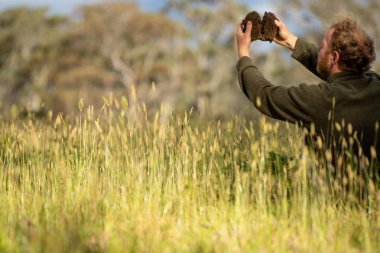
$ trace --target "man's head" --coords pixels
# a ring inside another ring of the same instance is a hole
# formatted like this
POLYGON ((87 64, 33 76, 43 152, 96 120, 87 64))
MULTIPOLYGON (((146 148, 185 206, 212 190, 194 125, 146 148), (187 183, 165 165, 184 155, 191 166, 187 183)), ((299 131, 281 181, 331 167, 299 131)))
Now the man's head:
POLYGON ((373 40, 355 21, 346 18, 332 25, 325 35, 318 57, 318 63, 317 70, 322 76, 326 78, 330 75, 337 72, 348 72, 356 74, 361 74, 370 69, 372 62, 376 59, 373 40))

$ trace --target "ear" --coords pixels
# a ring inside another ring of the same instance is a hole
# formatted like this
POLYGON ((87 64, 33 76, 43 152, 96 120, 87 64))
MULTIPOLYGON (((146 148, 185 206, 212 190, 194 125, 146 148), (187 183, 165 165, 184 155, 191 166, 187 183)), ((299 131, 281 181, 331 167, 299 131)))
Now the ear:
POLYGON ((340 55, 338 51, 333 51, 332 54, 332 61, 335 65, 335 63, 339 63, 340 57, 340 55))

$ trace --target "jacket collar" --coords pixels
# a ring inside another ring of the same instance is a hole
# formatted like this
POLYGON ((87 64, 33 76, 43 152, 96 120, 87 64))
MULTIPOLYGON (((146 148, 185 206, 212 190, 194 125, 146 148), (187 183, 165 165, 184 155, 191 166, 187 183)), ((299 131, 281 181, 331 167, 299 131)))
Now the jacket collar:
POLYGON ((347 72, 339 72, 331 75, 327 78, 327 82, 330 83, 338 79, 343 79, 343 80, 347 78, 351 79, 354 78, 358 78, 363 77, 363 74, 358 74, 347 72))

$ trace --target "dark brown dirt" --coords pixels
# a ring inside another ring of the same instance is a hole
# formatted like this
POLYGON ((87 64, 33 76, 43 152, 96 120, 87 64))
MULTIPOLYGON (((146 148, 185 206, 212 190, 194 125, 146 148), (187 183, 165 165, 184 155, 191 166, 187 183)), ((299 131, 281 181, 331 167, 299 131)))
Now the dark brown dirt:
POLYGON ((251 21, 253 25, 252 27, 251 36, 252 41, 259 39, 261 39, 261 29, 262 31, 261 24, 261 18, 259 14, 257 12, 253 11, 249 13, 248 13, 244 20, 243 21, 243 29, 244 33, 247 25, 248 20, 249 21, 251 21))
POLYGON ((278 28, 275 24, 274 21, 277 19, 273 13, 269 12, 265 12, 262 22, 262 36, 264 41, 268 41, 272 42, 276 36, 277 32, 278 32, 278 28))
POLYGON ((274 22, 276 18, 274 14, 270 12, 265 12, 262 21, 260 15, 255 11, 251 11, 253 12, 248 13, 244 19, 243 22, 243 28, 242 26, 243 31, 245 31, 247 24, 248 21, 251 21, 253 25, 251 33, 251 40, 253 41, 257 40, 268 41, 272 42, 276 35, 278 31, 278 29, 274 22))

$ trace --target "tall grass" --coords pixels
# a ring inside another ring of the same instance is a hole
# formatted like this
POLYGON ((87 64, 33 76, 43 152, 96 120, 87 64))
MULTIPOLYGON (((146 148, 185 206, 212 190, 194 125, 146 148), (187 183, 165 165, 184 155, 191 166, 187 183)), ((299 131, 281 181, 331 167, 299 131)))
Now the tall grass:
MULTIPOLYGON (((74 119, 50 116, 45 120, 28 119, 0 121, 0 252, 364 252, 380 252, 380 235, 379 192, 375 186, 369 187, 370 204, 362 205, 360 200, 328 177, 329 171, 303 144, 303 138, 300 130, 285 124, 269 122, 263 117, 260 122, 247 122, 238 118, 227 122, 214 121, 201 122, 190 112, 176 117, 163 107, 158 112, 149 112, 144 105, 129 105, 126 99, 119 100, 109 97, 99 113, 79 102, 80 114, 74 119)), ((352 184, 358 179, 353 176, 345 180, 352 184)))

